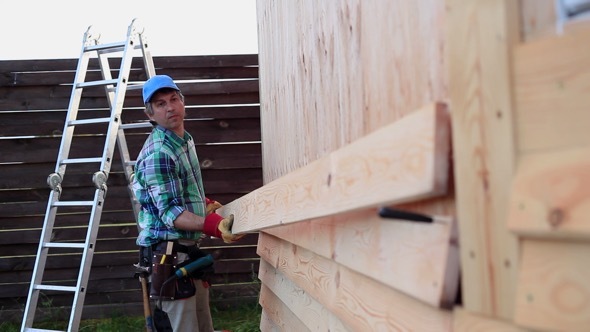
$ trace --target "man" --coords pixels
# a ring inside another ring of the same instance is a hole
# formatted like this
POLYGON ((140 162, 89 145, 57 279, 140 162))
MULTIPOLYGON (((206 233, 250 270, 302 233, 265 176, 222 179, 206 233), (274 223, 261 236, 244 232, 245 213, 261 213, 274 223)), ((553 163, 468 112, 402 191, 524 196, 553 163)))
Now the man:
MULTIPOLYGON (((175 250, 172 256, 178 259, 172 264, 176 265, 188 259, 186 252, 176 252, 176 248, 194 248, 202 234, 219 237, 227 243, 239 240, 243 235, 232 234, 233 214, 226 219, 213 212, 222 205, 215 201, 208 200, 205 196, 198 159, 193 138, 184 128, 185 110, 184 97, 180 90, 170 77, 165 75, 156 75, 145 82, 143 89, 143 98, 146 114, 154 126, 137 159, 133 184, 133 189, 141 207, 138 218, 140 233, 137 239, 138 245, 164 255, 166 244, 173 244, 175 250)), ((174 332, 193 331, 198 327, 198 331, 205 332, 213 331, 208 299, 210 293, 202 281, 194 282, 194 291, 182 294, 197 294, 186 298, 178 299, 178 292, 162 303, 162 310, 167 313, 174 332)), ((153 271, 152 280, 157 276, 161 280, 169 276, 156 275, 153 271)))

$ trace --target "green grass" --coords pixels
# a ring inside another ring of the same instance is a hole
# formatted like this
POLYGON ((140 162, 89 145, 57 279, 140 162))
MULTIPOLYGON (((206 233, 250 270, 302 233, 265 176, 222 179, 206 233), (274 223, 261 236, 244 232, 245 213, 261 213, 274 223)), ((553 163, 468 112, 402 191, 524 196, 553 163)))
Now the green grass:
MULTIPOLYGON (((222 330, 234 332, 256 332, 260 331, 259 327, 261 314, 261 307, 257 304, 247 304, 238 308, 228 309, 220 309, 212 308, 212 316, 215 330, 222 330)), ((122 332, 145 331, 145 322, 144 317, 126 317, 123 316, 106 319, 96 320, 83 320, 80 324, 79 332, 122 332)), ((66 331, 67 327, 67 322, 59 322, 51 321, 34 324, 36 328, 60 330, 66 331)), ((5 332, 16 332, 20 330, 20 323, 0 322, 0 331, 5 332)))

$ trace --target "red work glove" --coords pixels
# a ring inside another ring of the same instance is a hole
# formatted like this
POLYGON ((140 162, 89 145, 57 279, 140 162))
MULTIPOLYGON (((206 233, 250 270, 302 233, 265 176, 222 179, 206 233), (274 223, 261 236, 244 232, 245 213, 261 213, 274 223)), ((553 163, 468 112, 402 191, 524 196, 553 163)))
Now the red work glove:
POLYGON ((232 213, 229 217, 225 218, 216 213, 212 213, 206 216, 204 223, 203 233, 207 235, 212 236, 223 239, 224 243, 232 243, 242 238, 246 234, 232 234, 232 228, 234 219, 234 215, 232 213))

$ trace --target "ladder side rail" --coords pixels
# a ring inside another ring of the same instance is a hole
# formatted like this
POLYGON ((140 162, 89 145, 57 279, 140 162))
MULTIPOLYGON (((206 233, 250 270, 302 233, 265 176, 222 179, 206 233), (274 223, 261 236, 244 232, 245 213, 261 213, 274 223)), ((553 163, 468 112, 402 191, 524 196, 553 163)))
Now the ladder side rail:
POLYGON ((106 182, 100 187, 95 190, 94 200, 95 204, 93 205, 86 237, 85 247, 82 253, 80 270, 77 282, 76 291, 74 295, 68 328, 68 332, 74 332, 78 330, 81 319, 85 297, 87 290, 87 286, 92 264, 93 257, 95 250, 97 236, 99 229, 100 218, 104 204, 104 200, 106 196, 106 182))
POLYGON ((103 152, 103 161, 100 168, 107 176, 110 171, 112 160, 113 152, 117 138, 117 134, 121 124, 121 116, 127 88, 129 81, 129 74, 131 69, 134 49, 134 45, 136 41, 136 34, 131 25, 128 36, 128 41, 123 52, 116 90, 114 98, 109 100, 111 108, 111 120, 108 127, 107 132, 105 148, 103 152))
POLYGON ((59 199, 59 192, 56 190, 51 190, 46 210, 46 218, 41 233, 37 254, 34 265, 26 303, 23 315, 24 315, 21 330, 32 327, 38 302, 40 291, 35 287, 42 282, 49 248, 44 246, 44 244, 50 241, 56 212, 56 207, 52 206, 54 202, 59 199))
POLYGON ((145 36, 143 32, 139 33, 139 38, 141 45, 141 50, 143 57, 144 68, 147 75, 147 76, 146 80, 156 75, 156 71, 153 59, 149 45, 147 41, 147 37, 145 36))
MULTIPOLYGON (((134 174, 134 161, 131 160, 127 143, 123 128, 120 128, 118 135, 118 144, 122 162, 123 162, 123 167, 128 185, 127 189, 129 194, 136 223, 137 223, 140 209, 141 209, 139 202, 133 190, 132 185, 134 174)), ((144 68, 146 75, 146 80, 156 75, 156 71, 153 59, 146 36, 143 30, 138 33, 138 37, 144 68)))
POLYGON ((75 127, 69 123, 77 119, 78 113, 83 91, 84 90, 77 85, 84 82, 86 77, 90 57, 90 53, 83 53, 80 58, 73 85, 70 100, 62 134, 62 142, 59 149, 55 171, 62 179, 65 173, 66 165, 60 162, 68 158, 75 127))
POLYGON ((140 205, 138 200, 133 190, 132 185, 134 174, 134 164, 131 160, 126 139, 123 128, 120 128, 117 137, 117 141, 119 149, 125 175, 127 182, 127 190, 130 197, 132 208, 134 215, 135 220, 137 223, 140 209, 140 205))
MULTIPOLYGON (((68 331, 77 331, 81 320, 89 276, 99 227, 99 223, 104 199, 104 195, 106 195, 106 184, 97 188, 94 195, 93 203, 86 235, 77 282, 71 309, 70 317, 68 325, 68 331)), ((96 50, 99 65, 103 81, 108 81, 112 80, 112 76, 107 54, 109 52, 101 52, 101 50, 96 50)), ((114 97, 114 92, 115 86, 112 84, 107 84, 104 88, 110 106, 114 97)), ((103 150, 103 156, 101 159, 101 165, 105 158, 103 150)), ((106 182, 106 177, 101 178, 106 182)), ((108 172, 103 174, 107 176, 108 172)))

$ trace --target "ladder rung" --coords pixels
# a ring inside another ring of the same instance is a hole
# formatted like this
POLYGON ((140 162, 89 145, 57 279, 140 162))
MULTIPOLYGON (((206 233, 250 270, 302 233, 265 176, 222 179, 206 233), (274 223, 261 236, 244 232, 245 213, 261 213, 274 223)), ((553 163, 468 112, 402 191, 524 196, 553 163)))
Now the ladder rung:
POLYGON ((50 290, 55 291, 72 292, 76 292, 77 288, 76 286, 68 286, 48 285, 43 285, 39 284, 41 285, 35 285, 34 288, 38 290, 50 290))
POLYGON ((110 117, 105 117, 103 118, 86 119, 80 120, 73 120, 68 122, 69 127, 70 126, 79 125, 89 124, 102 123, 106 123, 110 122, 110 117))
POLYGON ((75 86, 78 88, 91 87, 108 85, 112 84, 115 84, 119 81, 116 79, 112 79, 108 80, 102 80, 86 82, 79 83, 75 86))
POLYGON ((122 129, 129 129, 144 128, 153 127, 153 125, 151 123, 147 122, 142 122, 140 123, 133 123, 121 124, 120 127, 122 129))
POLYGON ((48 242, 43 244, 43 246, 49 248, 77 248, 82 249, 86 247, 86 243, 74 243, 54 242, 48 242))
POLYGON ((66 164, 72 164, 91 163, 98 163, 102 162, 102 158, 98 157, 94 157, 96 158, 83 158, 69 159, 65 159, 60 162, 61 165, 66 164))
POLYGON ((64 332, 60 330, 38 329, 39 328, 26 328, 22 331, 27 332, 64 332))
POLYGON ((136 162, 137 161, 127 161, 123 163, 125 164, 123 165, 128 166, 135 166, 136 162))
POLYGON ((85 52, 97 51, 101 51, 105 53, 108 52, 118 52, 123 51, 125 46, 127 43, 126 41, 122 41, 120 42, 119 42, 104 44, 93 45, 85 47, 85 52))
POLYGON ((128 90, 140 90, 142 89, 144 84, 142 83, 140 84, 128 84, 127 89, 128 90))
POLYGON ((92 201, 57 201, 52 204, 52 206, 90 206, 94 205, 94 202, 92 201))

